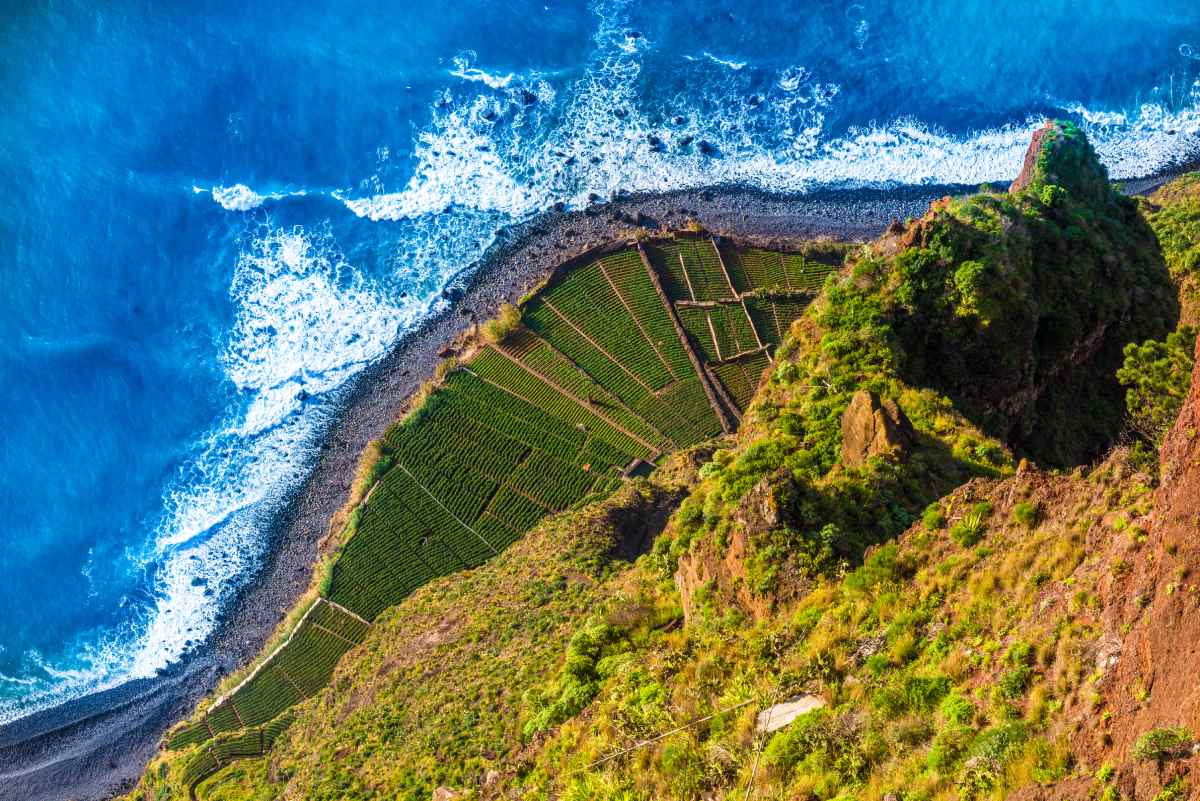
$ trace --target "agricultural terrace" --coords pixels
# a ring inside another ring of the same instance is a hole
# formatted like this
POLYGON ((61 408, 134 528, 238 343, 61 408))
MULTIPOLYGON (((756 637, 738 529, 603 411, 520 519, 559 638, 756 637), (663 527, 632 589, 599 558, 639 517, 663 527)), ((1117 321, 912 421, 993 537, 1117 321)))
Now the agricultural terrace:
POLYGON ((521 303, 519 321, 450 368, 418 408, 386 433, 374 485, 352 515, 345 543, 321 585, 321 596, 301 617, 290 637, 243 681, 195 719, 168 734, 170 749, 197 749, 186 772, 192 788, 233 758, 262 754, 285 724, 287 709, 325 687, 340 656, 363 640, 373 619, 434 578, 479 564, 502 550, 547 515, 602 497, 629 475, 653 466, 664 454, 734 430, 772 359, 772 351, 842 259, 845 250, 835 245, 792 254, 743 247, 705 235, 678 236, 600 250, 558 270, 544 286, 521 303))

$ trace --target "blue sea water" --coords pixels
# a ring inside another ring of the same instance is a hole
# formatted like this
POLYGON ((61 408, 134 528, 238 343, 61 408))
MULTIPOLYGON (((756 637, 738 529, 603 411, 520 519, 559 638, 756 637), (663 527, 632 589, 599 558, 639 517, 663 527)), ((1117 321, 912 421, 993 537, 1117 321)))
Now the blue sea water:
POLYGON ((445 283, 474 264, 499 230, 560 202, 579 208, 590 194, 736 183, 772 191, 1002 181, 1016 174, 1030 132, 1044 115, 1070 116, 1084 126, 1115 178, 1143 177, 1200 156, 1200 6, 1190 2, 931 2, 927 0, 771 3, 476 0, 443 3, 83 2, 7 3, 0 21, 0 636, 0 723, 177 662, 209 635, 218 612, 264 556, 266 522, 305 477, 350 379, 439 302, 445 283))

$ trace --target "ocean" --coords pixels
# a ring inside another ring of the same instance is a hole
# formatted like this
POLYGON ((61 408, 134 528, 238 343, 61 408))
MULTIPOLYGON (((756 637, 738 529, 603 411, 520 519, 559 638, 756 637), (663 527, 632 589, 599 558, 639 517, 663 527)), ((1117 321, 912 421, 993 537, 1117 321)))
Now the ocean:
POLYGON ((1071 117, 1083 127, 1117 180, 1158 174, 1200 157, 1200 6, 1190 2, 895 2, 574 2, 184 2, 9 2, 0 23, 0 500, 0 724, 132 678, 152 676, 203 646, 222 610, 266 556, 269 523, 307 476, 355 375, 385 354, 398 336, 445 303, 443 289, 468 275, 499 232, 558 204, 577 209, 613 193, 733 184, 782 193, 1008 181, 1017 173, 1030 133, 1046 115, 1071 117))

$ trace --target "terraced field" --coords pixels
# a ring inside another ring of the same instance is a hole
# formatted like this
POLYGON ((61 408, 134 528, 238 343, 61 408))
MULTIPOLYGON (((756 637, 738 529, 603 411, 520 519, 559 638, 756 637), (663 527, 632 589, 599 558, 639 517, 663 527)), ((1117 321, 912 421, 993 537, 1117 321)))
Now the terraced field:
POLYGON ((732 430, 752 398, 776 346, 840 260, 836 247, 815 253, 781 253, 740 247, 705 235, 680 235, 603 251, 557 274, 520 307, 520 322, 494 342, 476 341, 414 412, 386 432, 378 480, 354 514, 355 527, 334 562, 319 599, 302 617, 287 641, 201 716, 169 733, 168 748, 195 750, 185 777, 193 788, 232 759, 262 754, 286 724, 288 708, 324 688, 341 656, 364 639, 372 620, 431 579, 479 564, 496 554, 547 515, 610 493, 627 475, 669 452, 732 430))

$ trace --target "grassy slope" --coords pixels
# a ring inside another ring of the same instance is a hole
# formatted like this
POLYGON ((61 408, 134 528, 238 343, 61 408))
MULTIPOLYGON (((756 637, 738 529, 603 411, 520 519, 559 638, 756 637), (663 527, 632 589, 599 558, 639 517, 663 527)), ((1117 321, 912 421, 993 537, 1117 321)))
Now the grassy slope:
MULTIPOLYGON (((483 797, 652 798, 740 797, 754 776, 756 797, 878 797, 902 789, 906 798, 983 796, 1074 772, 1062 739, 1092 711, 1088 683, 1097 642, 1096 586, 1119 578, 1137 552, 1152 479, 1122 450, 1094 470, 1054 476, 1029 469, 1015 475, 1008 451, 959 412, 995 428, 985 402, 948 379, 917 387, 906 354, 913 310, 945 322, 973 316, 969 346, 987 348, 989 313, 1005 313, 1003 286, 958 279, 954 252, 942 253, 942 289, 905 286, 904 254, 929 248, 910 238, 907 244, 885 241, 801 320, 740 436, 703 469, 627 490, 597 507, 549 520, 491 564, 436 582, 391 611, 366 644, 344 660, 329 691, 297 708, 297 722, 268 760, 240 762, 200 788, 202 798, 427 798, 439 784, 466 789, 483 797), (897 399, 919 431, 919 442, 900 464, 878 460, 855 472, 837 467, 841 410, 859 387, 897 399), (681 560, 724 556, 745 492, 764 480, 786 488, 795 513, 784 526, 751 537, 736 581, 689 588, 690 622, 684 627, 675 570, 681 560), (632 565, 610 556, 630 509, 667 508, 683 486, 691 493, 651 552, 632 565), (754 736, 753 714, 772 700, 802 691, 817 693, 831 705, 767 740, 754 736), (599 757, 744 701, 752 702, 596 767, 599 757), (872 545, 907 530, 896 544, 873 549, 862 568, 846 571, 872 545), (919 294, 949 301, 927 307, 919 294), (940 498, 914 525, 927 501, 940 498)), ((926 233, 964 222, 993 237, 1005 199, 945 203, 916 225, 926 233)), ((183 798, 173 781, 180 759, 154 762, 133 798, 183 798)), ((1046 217, 1041 186, 1014 202, 1017 214, 1046 217)), ((1058 418, 1058 409, 1021 410, 1033 431, 1058 418)), ((1163 335, 1169 307, 1153 321, 1129 339, 1163 335)), ((1148 279, 1141 291, 1153 298, 1152 264, 1136 262, 1128 274, 1148 279)), ((1105 381, 1083 370, 1071 379, 1105 381)))

